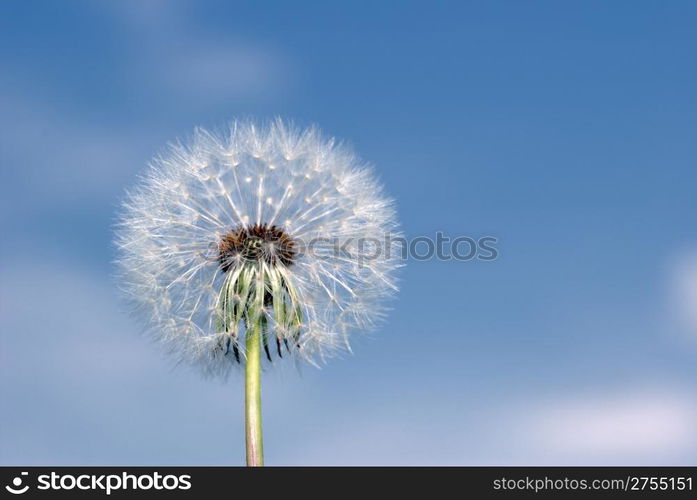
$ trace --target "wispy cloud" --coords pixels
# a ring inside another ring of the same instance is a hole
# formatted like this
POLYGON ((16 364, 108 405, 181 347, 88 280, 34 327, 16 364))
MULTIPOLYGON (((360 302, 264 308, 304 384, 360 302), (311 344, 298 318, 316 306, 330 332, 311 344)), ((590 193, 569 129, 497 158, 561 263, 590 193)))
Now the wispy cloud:
POLYGON ((687 329, 692 334, 697 334, 697 250, 685 252, 676 258, 672 268, 671 282, 672 286, 671 292, 673 308, 682 327, 687 329))
POLYGON ((292 81, 294 75, 287 62, 277 53, 267 48, 249 43, 241 42, 234 44, 228 42, 220 44, 213 41, 205 41, 199 39, 178 52, 159 61, 157 66, 151 69, 153 73, 152 78, 158 78, 158 82, 170 87, 175 91, 188 96, 197 96, 206 100, 255 95, 276 91, 292 81))
POLYGON ((102 199, 120 189, 126 179, 131 178, 136 170, 141 168, 142 159, 138 155, 139 147, 147 151, 144 141, 149 135, 140 133, 143 129, 120 130, 110 125, 93 125, 73 112, 69 112, 42 99, 34 98, 19 89, 5 85, 0 88, 0 107, 4 110, 0 122, 0 143, 3 161, 3 176, 7 181, 3 187, 3 203, 11 208, 4 212, 6 216, 20 209, 26 203, 38 205, 60 202, 80 203, 102 199))
POLYGON ((655 388, 639 390, 633 388, 612 392, 602 392, 575 397, 565 397, 529 409, 518 428, 520 433, 530 435, 534 444, 533 452, 555 463, 596 464, 631 463, 666 463, 679 462, 690 454, 694 455, 697 444, 697 401, 692 394, 669 389, 655 388))
POLYGON ((682 464, 691 463, 697 455, 697 398, 688 392, 653 387, 643 389, 627 388, 609 392, 601 388, 578 389, 578 395, 559 394, 543 400, 532 392, 515 404, 504 400, 484 402, 470 401, 466 408, 447 398, 423 400, 411 407, 405 407, 403 398, 383 402, 375 412, 352 414, 343 409, 336 415, 308 424, 312 429, 311 439, 293 445, 293 449, 283 450, 282 461, 294 461, 300 456, 305 464, 444 465, 541 465, 682 464))
MULTIPOLYGON (((216 34, 210 30, 203 30, 194 22, 190 10, 193 4, 184 2, 118 2, 109 4, 115 18, 137 43, 133 45, 135 49, 129 61, 132 75, 139 76, 129 81, 136 85, 166 93, 172 92, 184 98, 195 99, 196 103, 216 101, 227 101, 258 96, 268 99, 292 86, 296 77, 295 69, 288 55, 279 48, 255 39, 244 38, 230 33, 216 34)), ((180 101, 184 106, 188 101, 180 101)))

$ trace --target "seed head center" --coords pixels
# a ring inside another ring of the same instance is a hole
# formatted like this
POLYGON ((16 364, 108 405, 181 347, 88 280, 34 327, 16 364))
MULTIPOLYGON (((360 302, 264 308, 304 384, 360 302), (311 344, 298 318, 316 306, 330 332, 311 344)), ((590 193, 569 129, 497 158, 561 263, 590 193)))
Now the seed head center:
POLYGON ((256 224, 252 226, 241 226, 232 230, 223 237, 219 244, 218 260, 222 270, 226 272, 237 264, 252 261, 265 262, 271 265, 281 265, 288 266, 292 265, 297 253, 296 243, 285 231, 276 225, 262 224, 256 224))

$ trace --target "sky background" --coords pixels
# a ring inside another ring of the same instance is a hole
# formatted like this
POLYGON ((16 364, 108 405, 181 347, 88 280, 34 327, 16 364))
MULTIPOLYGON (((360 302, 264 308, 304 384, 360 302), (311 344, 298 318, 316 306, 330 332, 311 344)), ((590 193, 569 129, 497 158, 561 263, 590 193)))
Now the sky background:
POLYGON ((495 262, 409 261, 401 274, 401 289, 387 322, 374 334, 354 337, 353 350, 322 367, 278 365, 264 374, 265 447, 267 464, 697 464, 697 3, 685 1, 659 2, 353 2, 4 1, 0 9, 0 463, 7 465, 243 464, 242 377, 231 377, 226 383, 202 380, 194 371, 174 367, 125 312, 113 285, 112 223, 123 192, 168 141, 188 136, 195 126, 220 127, 235 117, 290 117, 301 125, 318 124, 327 134, 345 139, 374 167, 396 202, 406 236, 497 236, 499 257, 495 262))

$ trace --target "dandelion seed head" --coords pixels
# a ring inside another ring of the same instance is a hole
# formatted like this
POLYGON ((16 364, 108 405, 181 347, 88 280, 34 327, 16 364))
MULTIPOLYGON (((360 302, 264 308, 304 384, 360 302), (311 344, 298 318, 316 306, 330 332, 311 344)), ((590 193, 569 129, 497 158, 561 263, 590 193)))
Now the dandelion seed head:
POLYGON ((213 133, 198 127, 189 141, 172 143, 165 153, 155 159, 136 187, 127 193, 116 229, 120 285, 136 310, 144 317, 148 331, 179 361, 199 366, 207 375, 226 376, 244 357, 243 341, 246 321, 251 317, 265 325, 268 343, 312 362, 324 360, 340 350, 349 349, 350 334, 372 329, 385 315, 385 301, 397 290, 395 274, 401 253, 393 246, 399 231, 392 201, 384 194, 371 169, 344 146, 323 137, 316 128, 301 130, 279 119, 263 126, 250 122, 234 122, 225 133, 213 133), (257 297, 260 307, 252 311, 250 297, 257 297))

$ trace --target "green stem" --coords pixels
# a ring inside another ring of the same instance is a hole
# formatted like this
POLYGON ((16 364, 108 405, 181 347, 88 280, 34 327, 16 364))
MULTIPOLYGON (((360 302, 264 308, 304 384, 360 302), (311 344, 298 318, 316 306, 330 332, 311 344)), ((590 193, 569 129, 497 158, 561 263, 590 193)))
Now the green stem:
POLYGON ((261 321, 257 320, 247 332, 246 339, 245 393, 246 444, 246 458, 248 466, 263 466, 263 446, 261 404, 261 351, 260 347, 261 327, 261 321))

